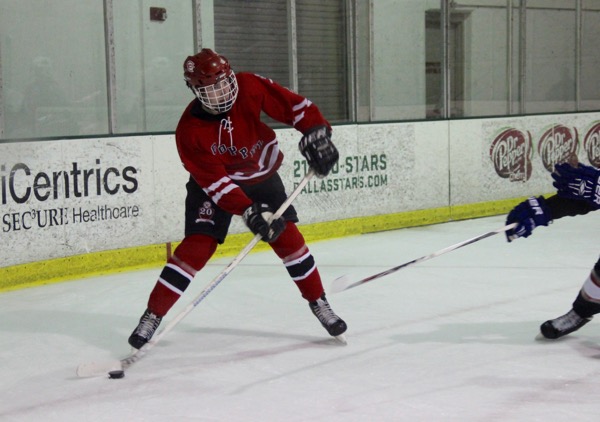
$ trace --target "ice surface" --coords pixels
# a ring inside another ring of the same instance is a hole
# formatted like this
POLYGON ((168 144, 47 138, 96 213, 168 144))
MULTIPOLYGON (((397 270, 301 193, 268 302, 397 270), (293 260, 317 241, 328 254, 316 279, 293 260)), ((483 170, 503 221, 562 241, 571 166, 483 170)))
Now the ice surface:
MULTIPOLYGON (((531 237, 507 244, 503 233, 346 291, 328 296, 334 310, 348 322, 347 347, 331 340, 312 314, 273 252, 253 253, 144 358, 127 370, 125 379, 77 378, 74 371, 80 363, 125 357, 130 350, 126 340, 143 310, 160 268, 79 280, 0 294, 0 421, 323 421, 332 422, 377 421, 597 421, 600 410, 600 332, 596 320, 564 339, 555 342, 534 340, 540 324, 567 311, 598 256, 600 219, 595 214, 558 220, 550 226, 537 229, 531 237)), ((358 280, 505 225, 501 216, 317 242, 310 245, 327 288, 336 277, 346 274, 358 280)), ((232 258, 212 261, 197 277, 165 321, 183 309, 232 258)))

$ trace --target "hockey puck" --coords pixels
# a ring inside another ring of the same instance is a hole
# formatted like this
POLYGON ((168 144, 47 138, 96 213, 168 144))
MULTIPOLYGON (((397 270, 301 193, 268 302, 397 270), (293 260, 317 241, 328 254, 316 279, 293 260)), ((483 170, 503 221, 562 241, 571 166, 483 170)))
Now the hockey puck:
POLYGON ((108 373, 110 379, 118 379, 123 378, 125 374, 123 370, 113 370, 108 373))

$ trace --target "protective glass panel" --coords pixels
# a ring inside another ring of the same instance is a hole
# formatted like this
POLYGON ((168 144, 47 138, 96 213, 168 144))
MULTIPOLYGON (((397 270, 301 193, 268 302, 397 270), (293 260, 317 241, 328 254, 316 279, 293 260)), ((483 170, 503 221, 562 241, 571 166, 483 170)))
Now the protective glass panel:
POLYGON ((160 2, 161 8, 155 8, 155 2, 148 0, 139 1, 113 2, 116 79, 115 106, 115 133, 173 132, 185 107, 194 97, 183 81, 183 63, 186 57, 196 53, 193 43, 193 10, 189 0, 169 0, 160 2))
POLYGON ((104 39, 103 13, 102 1, 84 2, 77 0, 3 0, 0 4, 0 45, 4 138, 10 139, 73 136, 107 133, 108 127, 106 69, 104 39))
POLYGON ((554 0, 550 1, 528 1, 526 13, 526 48, 525 91, 525 113, 564 112, 576 110, 575 94, 576 38, 576 0, 554 0))
POLYGON ((582 10, 582 46, 580 90, 581 94, 580 103, 580 110, 600 110, 600 79, 599 75, 600 63, 600 58, 598 46, 598 40, 600 40, 600 2, 596 0, 584 0, 582 10))
POLYGON ((332 122, 347 121, 349 107, 347 95, 348 88, 347 81, 346 59, 347 55, 346 28, 346 16, 343 3, 338 0, 296 0, 298 73, 298 91, 316 104, 328 120, 332 122))
MULTIPOLYGON (((426 70, 433 60, 427 52, 425 16, 428 10, 440 10, 440 0, 407 0, 399 1, 383 0, 372 2, 372 45, 371 58, 372 62, 371 85, 371 114, 372 120, 391 120, 422 119, 426 118, 427 102, 432 97, 427 95, 426 83, 427 85, 426 70)), ((440 58, 435 61, 441 63, 440 58)))
POLYGON ((505 0, 478 0, 476 1, 465 1, 450 8, 448 36, 450 117, 494 115, 507 114, 508 104, 510 62, 507 57, 510 51, 508 47, 507 4, 505 0))

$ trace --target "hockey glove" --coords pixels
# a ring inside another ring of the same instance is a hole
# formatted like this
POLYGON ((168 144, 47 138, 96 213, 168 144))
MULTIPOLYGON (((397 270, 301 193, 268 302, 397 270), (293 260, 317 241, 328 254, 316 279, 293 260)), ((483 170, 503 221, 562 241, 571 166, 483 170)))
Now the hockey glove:
POLYGON ((255 203, 247 208, 243 214, 242 217, 245 223, 254 234, 260 234, 263 240, 270 243, 274 241, 278 238, 285 228, 286 224, 282 216, 269 223, 269 219, 273 217, 273 211, 267 204, 261 203, 255 203))
POLYGON ((307 161, 309 166, 313 169, 318 177, 326 177, 337 162, 339 158, 339 154, 337 149, 331 140, 331 129, 324 125, 313 128, 302 137, 299 143, 299 150, 307 161))
POLYGON ((559 196, 571 199, 586 201, 596 208, 600 208, 600 170, 590 166, 579 164, 576 168, 567 163, 563 163, 555 165, 555 170, 552 174, 554 181, 553 185, 557 188, 557 192, 559 196))
POLYGON ((506 235, 508 242, 520 237, 527 237, 531 235, 533 230, 539 226, 546 226, 552 221, 552 217, 543 197, 541 196, 537 198, 531 197, 516 206, 508 215, 506 221, 506 225, 517 223, 515 228, 506 231, 506 235))

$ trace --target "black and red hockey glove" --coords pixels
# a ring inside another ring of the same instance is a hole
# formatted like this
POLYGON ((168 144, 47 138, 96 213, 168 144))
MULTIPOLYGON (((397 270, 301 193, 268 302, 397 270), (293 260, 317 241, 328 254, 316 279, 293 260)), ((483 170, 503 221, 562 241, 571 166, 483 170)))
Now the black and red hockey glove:
POLYGON ((331 129, 325 125, 321 125, 313 128, 302 137, 299 143, 299 150, 306 159, 308 164, 315 172, 318 177, 326 177, 337 162, 339 158, 339 154, 337 149, 331 140, 331 129))
POLYGON ((285 220, 281 217, 278 218, 269 223, 274 213, 270 206, 264 203, 257 203, 259 202, 253 204, 245 210, 242 216, 245 223, 254 234, 260 234, 263 240, 269 243, 276 240, 284 230, 286 225, 285 220))

